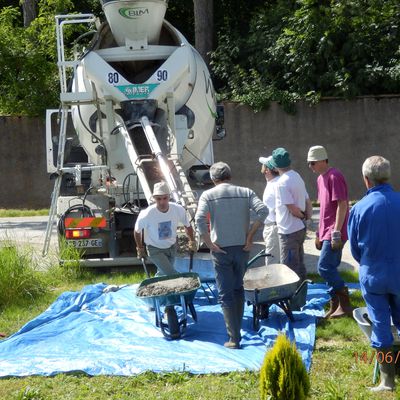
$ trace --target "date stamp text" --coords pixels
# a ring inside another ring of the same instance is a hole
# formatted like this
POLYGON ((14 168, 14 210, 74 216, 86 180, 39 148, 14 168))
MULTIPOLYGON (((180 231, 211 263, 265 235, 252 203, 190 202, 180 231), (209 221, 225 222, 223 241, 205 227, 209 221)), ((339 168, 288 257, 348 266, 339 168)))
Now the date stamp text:
POLYGON ((361 363, 371 364, 376 361, 379 364, 385 363, 389 364, 393 363, 397 364, 400 363, 400 352, 391 352, 393 351, 386 352, 378 351, 369 353, 365 351, 360 353, 358 352, 354 352, 354 359, 356 364, 361 363))

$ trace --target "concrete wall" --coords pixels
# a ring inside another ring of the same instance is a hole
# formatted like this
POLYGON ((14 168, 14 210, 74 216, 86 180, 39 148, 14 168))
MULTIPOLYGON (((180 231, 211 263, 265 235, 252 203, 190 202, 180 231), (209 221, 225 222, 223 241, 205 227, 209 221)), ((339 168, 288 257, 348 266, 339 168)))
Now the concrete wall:
POLYGON ((46 168, 45 139, 45 124, 43 119, 37 118, 15 117, 0 117, 0 203, 0 208, 48 208, 50 205, 50 197, 53 184, 49 180, 46 168))
MULTIPOLYGON (((350 199, 359 199, 365 192, 361 178, 361 165, 367 156, 379 154, 389 159, 392 164, 393 183, 396 189, 400 190, 400 139, 400 97, 362 98, 350 101, 336 100, 325 100, 313 107, 303 103, 298 104, 296 115, 287 115, 277 103, 272 103, 268 109, 255 114, 249 107, 234 103, 225 103, 225 123, 227 135, 223 141, 214 141, 215 161, 222 160, 231 165, 235 183, 253 188, 261 196, 266 183, 260 173, 259 156, 268 156, 275 147, 284 147, 290 152, 293 166, 304 178, 311 198, 316 199, 316 178, 308 168, 306 162, 306 155, 309 147, 318 144, 325 145, 328 151, 330 164, 342 170, 349 184, 350 199)), ((0 117, 0 188, 0 208, 36 208, 49 207, 51 191, 54 184, 49 180, 46 170, 44 121, 40 118, 0 117)))
POLYGON ((277 103, 272 103, 268 109, 255 114, 249 107, 235 103, 225 103, 225 123, 227 135, 222 141, 214 142, 215 161, 223 160, 231 166, 235 182, 252 188, 261 196, 265 185, 264 179, 260 172, 259 156, 269 156, 275 147, 284 147, 290 152, 293 168, 299 172, 305 181, 307 189, 312 199, 316 199, 316 178, 307 166, 306 157, 309 147, 313 145, 323 145, 327 148, 330 164, 340 169, 344 174, 348 182, 350 199, 359 199, 364 195, 365 191, 361 177, 361 167, 364 159, 372 155, 382 155, 391 161, 394 187, 399 191, 400 169, 400 97, 362 98, 350 101, 330 99, 321 101, 317 106, 311 106, 305 103, 298 104, 296 115, 287 115, 277 103))

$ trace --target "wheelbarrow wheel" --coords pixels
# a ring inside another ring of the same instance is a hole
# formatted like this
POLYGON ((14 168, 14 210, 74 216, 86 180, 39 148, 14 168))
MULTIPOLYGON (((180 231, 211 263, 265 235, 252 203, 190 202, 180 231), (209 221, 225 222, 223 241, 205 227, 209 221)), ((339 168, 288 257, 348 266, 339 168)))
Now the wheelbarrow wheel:
POLYGON ((180 338, 181 335, 180 330, 180 326, 178 320, 177 314, 174 306, 167 306, 165 309, 166 314, 169 333, 171 339, 176 339, 180 338))

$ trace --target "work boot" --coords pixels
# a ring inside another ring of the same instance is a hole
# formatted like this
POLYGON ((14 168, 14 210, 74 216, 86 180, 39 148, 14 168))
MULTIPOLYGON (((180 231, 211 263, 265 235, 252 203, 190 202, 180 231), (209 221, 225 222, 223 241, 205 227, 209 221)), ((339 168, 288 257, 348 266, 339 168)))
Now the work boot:
POLYGON ((335 292, 339 299, 339 305, 335 311, 331 314, 329 318, 338 318, 346 316, 352 316, 352 313, 353 309, 350 304, 350 299, 348 289, 345 285, 342 289, 338 290, 335 292))
POLYGON ((339 298, 335 292, 331 292, 331 297, 329 305, 329 310, 325 313, 324 318, 326 319, 328 318, 335 312, 339 305, 339 298))
POLYGON ((380 349, 377 349, 377 360, 379 364, 380 376, 380 384, 376 387, 370 388, 371 392, 389 391, 393 391, 395 387, 395 355, 392 348, 384 348, 380 349))
POLYGON ((240 330, 238 330, 238 324, 236 316, 236 311, 234 307, 226 308, 222 308, 224 317, 226 328, 229 338, 228 342, 224 343, 224 347, 231 349, 240 349, 240 330))

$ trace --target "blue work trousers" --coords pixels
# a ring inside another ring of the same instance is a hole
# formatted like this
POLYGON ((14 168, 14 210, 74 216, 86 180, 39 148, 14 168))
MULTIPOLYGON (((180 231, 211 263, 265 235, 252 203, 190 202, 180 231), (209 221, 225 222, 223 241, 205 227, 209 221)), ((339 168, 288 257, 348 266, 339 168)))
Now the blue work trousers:
POLYGON ((377 294, 366 291, 362 284, 361 286, 362 294, 367 306, 369 317, 372 323, 371 346, 378 349, 391 347, 393 342, 393 337, 391 329, 391 317, 396 328, 400 331, 400 294, 377 294))
POLYGON ((222 308, 233 308, 235 301, 244 301, 244 297, 243 278, 247 267, 247 263, 249 259, 249 252, 243 251, 244 244, 240 246, 231 246, 222 248, 227 254, 212 252, 213 263, 214 261, 216 283, 219 295, 218 300, 222 308))
POLYGON ((321 252, 318 263, 318 271, 321 277, 323 277, 332 291, 337 291, 343 288, 345 284, 339 273, 338 268, 341 262, 342 254, 342 250, 332 250, 331 246, 331 242, 328 240, 324 240, 322 243, 322 247, 321 252))

